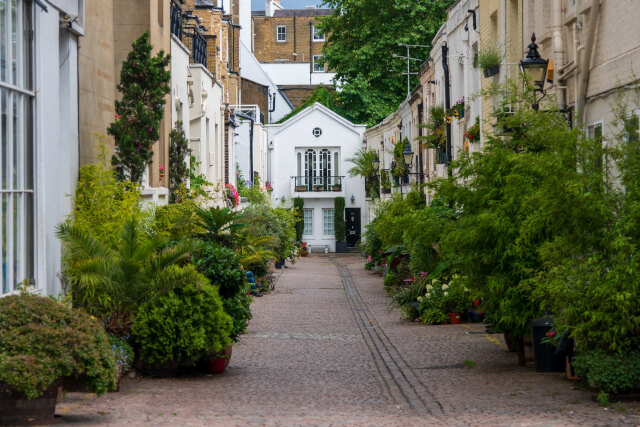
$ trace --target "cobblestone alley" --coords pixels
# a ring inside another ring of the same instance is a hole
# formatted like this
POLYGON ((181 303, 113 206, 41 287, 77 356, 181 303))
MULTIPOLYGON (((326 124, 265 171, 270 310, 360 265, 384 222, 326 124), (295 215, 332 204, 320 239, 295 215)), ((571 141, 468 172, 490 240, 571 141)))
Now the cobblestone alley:
POLYGON ((380 278, 363 270, 363 258, 353 255, 330 257, 313 255, 287 267, 279 278, 274 291, 253 303, 254 316, 248 331, 234 347, 230 365, 224 374, 172 379, 126 379, 119 391, 99 398, 88 394, 70 393, 59 403, 57 413, 64 416, 64 423, 81 425, 277 426, 424 426, 429 425, 486 426, 639 425, 638 404, 617 404, 605 409, 592 402, 590 393, 557 374, 543 374, 517 365, 517 356, 507 351, 500 335, 486 335, 481 324, 429 326, 404 320, 399 313, 391 309, 380 278), (475 367, 465 367, 462 362, 468 359, 477 363, 475 367))

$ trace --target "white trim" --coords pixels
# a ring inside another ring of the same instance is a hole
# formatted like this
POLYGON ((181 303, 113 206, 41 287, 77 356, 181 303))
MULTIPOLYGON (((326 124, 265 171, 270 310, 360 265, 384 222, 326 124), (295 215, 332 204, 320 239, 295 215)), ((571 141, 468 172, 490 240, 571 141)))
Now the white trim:
POLYGON ((286 25, 278 25, 276 28, 276 41, 279 43, 283 43, 287 41, 287 34, 286 25), (280 36, 280 29, 284 29, 283 35, 284 37, 281 41, 280 36))
POLYGON ((316 58, 323 58, 323 55, 321 54, 317 54, 319 55, 313 55, 312 58, 313 69, 313 73, 322 73, 326 72, 326 64, 323 63, 322 66, 322 70, 316 69, 316 58))
POLYGON ((283 130, 317 110, 323 113, 353 132, 360 135, 364 135, 364 130, 366 130, 366 124, 355 124, 321 104, 317 102, 280 124, 273 124, 265 125, 265 127, 273 131, 274 136, 283 131, 283 130), (362 133, 357 131, 358 128, 362 129, 362 133))
POLYGON ((316 38, 316 30, 321 31, 315 26, 316 25, 312 26, 313 40, 313 42, 325 42, 325 37, 324 33, 320 33, 322 34, 322 38, 316 38))

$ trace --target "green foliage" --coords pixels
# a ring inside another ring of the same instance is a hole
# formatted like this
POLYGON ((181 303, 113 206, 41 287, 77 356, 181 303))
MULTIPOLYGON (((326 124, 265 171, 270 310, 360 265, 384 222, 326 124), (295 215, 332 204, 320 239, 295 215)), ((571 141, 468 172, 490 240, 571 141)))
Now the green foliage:
POLYGON ((344 216, 345 202, 344 197, 336 197, 334 203, 335 210, 334 213, 335 238, 337 242, 344 242, 346 239, 346 225, 344 216))
POLYGON ((463 365, 466 367, 472 368, 477 366, 477 363, 474 361, 470 359, 466 359, 463 361, 463 365))
POLYGON ((234 251, 223 246, 207 241, 202 249, 198 251, 194 254, 193 261, 205 277, 213 284, 217 286, 221 297, 226 298, 235 298, 245 289, 244 273, 237 256, 234 251))
MULTIPOLYGON (((393 53, 406 57, 406 49, 397 44, 429 45, 444 21, 446 11, 452 0, 401 0, 390 2, 383 0, 326 0, 325 5, 336 10, 333 14, 323 19, 319 25, 322 31, 329 35, 323 51, 324 58, 329 68, 337 73, 336 80, 341 82, 341 90, 338 96, 343 110, 349 113, 348 118, 355 123, 375 124, 392 113, 406 96, 406 77, 401 74, 406 71, 406 60, 392 57, 393 53)), ((428 59, 430 48, 411 48, 411 57, 428 59)), ((419 82, 411 76, 411 88, 419 82)))
MULTIPOLYGON (((247 225, 244 231, 248 242, 252 239, 262 239, 262 243, 255 241, 268 249, 272 249, 277 259, 281 259, 292 258, 296 251, 295 245, 296 239, 295 225, 296 221, 295 213, 292 209, 273 208, 267 203, 253 203, 243 210, 243 215, 247 225)), ((244 246, 243 250, 249 250, 249 246, 244 246)))
POLYGON ((222 302, 215 286, 211 285, 205 277, 198 273, 191 266, 182 268, 183 275, 189 277, 189 281, 167 293, 152 298, 143 303, 138 311, 132 331, 132 337, 139 349, 139 356, 145 363, 156 364, 175 360, 184 365, 192 365, 203 356, 219 353, 231 343, 230 336, 233 327, 231 318, 224 312, 222 302))
POLYGON ((296 234, 296 241, 301 241, 304 229, 304 218, 303 214, 304 204, 304 199, 300 197, 294 197, 294 206, 295 212, 297 217, 295 226, 296 234))
POLYGON ((391 272, 387 272, 389 273, 386 273, 383 279, 383 283, 386 289, 387 288, 392 288, 396 287, 398 283, 398 279, 395 273, 391 272))
POLYGON ((238 239, 238 234, 247 223, 243 220, 242 213, 226 208, 213 207, 205 208, 196 207, 195 212, 198 218, 197 223, 204 231, 196 235, 200 239, 222 245, 228 248, 232 248, 237 245, 238 239))
POLYGON ((381 171, 381 186, 386 189, 389 190, 391 189, 391 183, 388 171, 381 171))
POLYGON ((351 168, 350 168, 348 172, 351 177, 361 176, 365 178, 371 178, 379 172, 373 168, 373 161, 378 154, 373 150, 359 149, 353 158, 347 159, 347 160, 355 165, 351 168))
POLYGON ((637 387, 640 377, 640 352, 636 351, 631 352, 625 355, 615 355, 609 354, 601 350, 591 350, 577 353, 573 365, 578 376, 588 383, 592 383, 601 388, 602 392, 607 393, 619 393, 637 387))
POLYGON ((279 120, 277 123, 283 123, 317 102, 351 121, 355 118, 349 113, 348 109, 344 108, 340 99, 340 93, 336 92, 335 89, 321 86, 314 90, 308 98, 299 106, 279 120))
POLYGON ((116 87, 121 94, 121 99, 115 102, 116 117, 114 122, 108 127, 108 133, 114 137, 117 145, 116 151, 112 158, 112 163, 119 179, 136 183, 140 183, 146 167, 152 162, 152 145, 159 140, 159 125, 164 113, 165 97, 170 91, 170 73, 167 69, 170 59, 162 50, 155 56, 151 57, 152 47, 149 41, 150 36, 148 30, 138 38, 132 45, 132 50, 122 65, 119 83, 116 87))
POLYGON ((406 137, 403 139, 398 141, 394 144, 393 153, 394 160, 396 165, 391 172, 394 177, 402 177, 406 176, 409 171, 407 166, 404 161, 403 152, 407 143, 408 143, 408 139, 406 137))
POLYGON ((132 367, 135 356, 135 352, 129 343, 125 340, 119 337, 109 334, 108 336, 115 359, 118 373, 121 377, 125 373, 132 367))
POLYGON ((102 319, 110 333, 121 336, 126 335, 139 306, 153 295, 161 295, 191 279, 190 274, 184 275, 186 271, 175 266, 188 258, 193 250, 199 248, 195 241, 185 240, 173 242, 168 238, 148 229, 142 224, 137 216, 134 215, 124 220, 118 233, 119 238, 117 242, 100 240, 81 228, 67 222, 57 226, 57 236, 65 243, 64 275, 70 281, 73 304, 102 319))
POLYGON ((105 148, 103 144, 99 143, 98 163, 82 166, 80 170, 73 203, 74 209, 66 222, 72 222, 77 229, 90 233, 92 237, 104 242, 114 243, 118 241, 119 231, 123 222, 133 214, 145 215, 140 210, 140 193, 130 182, 117 182, 112 169, 105 162, 105 148))
POLYGON ((201 163, 196 158, 194 155, 191 155, 189 165, 189 184, 190 182, 189 192, 191 196, 200 197, 207 199, 209 195, 207 188, 213 185, 211 182, 207 181, 206 176, 202 173, 197 173, 199 167, 201 163))
POLYGON ((181 121, 177 121, 174 128, 169 135, 170 140, 169 153, 169 181, 170 203, 180 202, 186 193, 186 184, 191 172, 186 162, 187 156, 191 156, 191 151, 183 129, 183 125, 181 121))
POLYGON ((437 149, 443 146, 446 142, 446 115, 444 107, 436 105, 430 108, 428 118, 426 123, 421 126, 429 130, 429 134, 425 136, 419 136, 418 139, 425 142, 429 148, 437 149))
POLYGON ((485 70, 494 66, 499 66, 502 61, 502 56, 499 50, 495 46, 491 45, 487 45, 486 47, 482 48, 478 54, 477 64, 479 68, 485 70))
MULTIPOLYGON (((445 316, 449 313, 461 313, 467 310, 471 305, 471 291, 464 286, 464 281, 460 276, 454 275, 448 282, 438 279, 422 278, 418 280, 426 282, 424 286, 425 294, 416 298, 419 303, 419 311, 424 319, 424 313, 427 312, 432 320, 436 311, 441 311, 445 316)), ((428 322, 434 324, 433 320, 428 322)))
POLYGON ((232 298, 223 298, 223 306, 224 310, 231 318, 233 323, 233 327, 230 333, 230 337, 232 341, 237 342, 238 336, 246 330, 249 321, 252 317, 252 313, 250 307, 253 299, 245 293, 243 292, 232 298))
POLYGON ((438 308, 433 308, 429 307, 422 311, 421 314, 422 321, 426 324, 437 325, 445 323, 449 320, 449 316, 445 312, 438 308))
POLYGON ((103 394, 115 388, 117 376, 116 363, 109 339, 103 328, 97 320, 84 313, 47 298, 26 294, 0 297, 0 382, 5 382, 11 390, 23 393, 30 399, 36 398, 57 379, 64 377, 74 377, 86 384, 94 393, 103 394))

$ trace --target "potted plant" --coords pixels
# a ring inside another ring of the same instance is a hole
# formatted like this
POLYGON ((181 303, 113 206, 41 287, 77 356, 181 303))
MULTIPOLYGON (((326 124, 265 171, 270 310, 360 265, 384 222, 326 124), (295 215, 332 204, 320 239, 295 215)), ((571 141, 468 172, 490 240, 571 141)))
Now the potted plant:
POLYGON ((307 186, 305 185, 296 185, 295 187, 295 191, 298 192, 303 192, 307 191, 307 186))
POLYGON ((345 201, 344 197, 336 197, 334 203, 335 211, 334 221, 336 245, 336 253, 344 253, 347 251, 346 234, 346 226, 344 218, 345 201))
POLYGON ((479 117, 476 117, 474 125, 468 128, 464 134, 464 137, 468 139, 470 143, 478 142, 480 139, 480 126, 479 117))
POLYGON ((460 119, 464 118, 465 104, 465 100, 464 95, 461 99, 456 102, 452 109, 452 115, 460 119))
POLYGON ((477 62, 479 67, 483 70, 484 77, 488 78, 495 75, 499 73, 500 65, 502 61, 502 57, 500 53, 496 47, 491 46, 487 46, 481 50, 478 54, 478 58, 477 62))
POLYGON ((185 274, 180 274, 182 283, 166 294, 152 298, 143 303, 138 311, 132 330, 132 337, 139 350, 140 367, 145 374, 160 377, 176 376, 179 366, 192 366, 203 357, 211 357, 218 354, 231 344, 230 334, 233 326, 231 317, 223 309, 223 305, 216 286, 211 285, 209 281, 192 266, 174 268, 187 270, 190 277, 185 280, 185 274))
POLYGON ((117 377, 116 363, 107 334, 98 320, 81 311, 72 308, 51 299, 25 293, 0 298, 0 425, 33 424, 45 424, 55 422, 55 403, 64 377, 72 377, 80 381, 97 394, 103 394, 115 388, 117 377))
POLYGON ((313 187, 315 192, 318 192, 323 191, 323 185, 321 184, 314 184, 314 186, 313 187))
POLYGON ((334 184, 333 186, 332 184, 332 189, 334 192, 338 192, 341 191, 341 184, 334 184))
POLYGON ((299 244, 298 248, 298 252, 299 256, 303 257, 307 257, 308 255, 308 251, 307 242, 305 241, 300 241, 299 244))

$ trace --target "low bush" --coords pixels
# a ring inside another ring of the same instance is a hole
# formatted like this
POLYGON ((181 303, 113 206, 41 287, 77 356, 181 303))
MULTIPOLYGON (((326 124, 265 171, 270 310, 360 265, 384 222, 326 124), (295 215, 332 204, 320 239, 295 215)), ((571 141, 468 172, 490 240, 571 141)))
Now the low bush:
POLYGON ((189 265, 183 269, 191 275, 191 281, 185 285, 174 289, 169 293, 150 299, 141 305, 132 329, 132 337, 139 350, 139 356, 142 361, 151 364, 158 364, 168 361, 176 361, 184 365, 191 365, 204 355, 218 353, 231 343, 230 336, 233 326, 231 318, 224 312, 222 303, 216 287, 210 284, 208 280, 189 265))
POLYGON ((237 256, 234 251, 223 246, 207 242, 202 250, 198 251, 193 258, 193 262, 207 279, 219 289, 220 296, 224 298, 232 298, 242 292, 245 283, 244 274, 237 256))
POLYGON ((605 393, 619 393, 633 388, 637 388, 640 384, 640 352, 636 351, 631 352, 625 355, 615 355, 609 354, 601 350, 589 350, 577 353, 573 365, 575 368, 576 374, 588 384, 592 384, 598 387, 605 393))
POLYGON ((99 321, 85 313, 52 300, 38 296, 24 294, 0 298, 0 384, 5 383, 11 390, 23 393, 28 399, 36 398, 55 381, 64 377, 73 377, 84 384, 92 391, 98 394, 103 394, 115 388, 117 379, 116 361, 109 338, 99 321))

